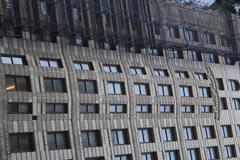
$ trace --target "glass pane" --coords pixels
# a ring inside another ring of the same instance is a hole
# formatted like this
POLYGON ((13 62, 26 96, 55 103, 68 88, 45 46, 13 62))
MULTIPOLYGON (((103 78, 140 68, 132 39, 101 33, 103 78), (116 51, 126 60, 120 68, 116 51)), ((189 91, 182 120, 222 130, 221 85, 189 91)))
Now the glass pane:
POLYGON ((60 149, 67 149, 69 147, 68 144, 68 138, 66 133, 57 133, 56 136, 57 144, 57 148, 60 149))
POLYGON ((85 63, 85 65, 83 62, 82 67, 82 69, 85 70, 90 70, 89 64, 85 63))
POLYGON ((117 112, 121 113, 124 112, 124 106, 122 105, 117 105, 117 109, 116 107, 117 111, 117 112))
POLYGON ((87 132, 82 132, 81 135, 82 142, 83 146, 89 146, 88 136, 87 132))
POLYGON ((15 82, 15 78, 13 77, 6 77, 6 90, 9 91, 16 91, 17 90, 15 82))
POLYGON ((80 64, 74 63, 73 66, 74 64, 74 68, 80 70, 81 68, 80 64))
POLYGON ((95 93, 95 86, 93 81, 87 81, 86 84, 87 93, 95 93))
POLYGON ((56 139, 55 138, 55 134, 51 133, 48 133, 47 137, 48 135, 48 147, 50 150, 57 149, 56 139))
POLYGON ((140 91, 139 88, 140 86, 136 84, 134 86, 134 91, 136 95, 140 95, 140 91))
POLYGON ((55 112, 58 113, 67 113, 67 108, 65 104, 55 104, 55 112))
POLYGON ((117 137, 117 131, 112 131, 112 140, 113 144, 118 144, 117 137))
POLYGON ((17 86, 17 90, 20 91, 29 91, 29 90, 30 86, 29 88, 30 84, 28 83, 28 79, 25 77, 17 77, 16 80, 17 86))
POLYGON ((114 87, 113 83, 109 83, 107 84, 108 94, 114 94, 114 87))
POLYGON ((40 66, 45 67, 49 67, 49 64, 47 60, 40 60, 40 66))
POLYGON ((97 113, 97 105, 91 104, 89 104, 88 107, 88 112, 91 113, 97 113))
POLYGON ((55 68, 59 68, 59 65, 57 60, 49 60, 50 67, 55 68))
POLYGON ((111 72, 115 72, 114 73, 118 72, 117 69, 117 67, 115 66, 111 66, 111 72))
POLYGON ((105 72, 110 72, 110 70, 109 66, 104 66, 103 69, 105 72))
POLYGON ((44 79, 44 82, 45 92, 53 92, 54 91, 52 83, 52 80, 48 79, 44 79))
POLYGON ((78 82, 79 92, 82 93, 86 93, 85 84, 85 82, 84 81, 80 81, 78 82))
POLYGON ((32 140, 32 136, 29 134, 21 134, 23 135, 19 136, 19 141, 21 148, 21 152, 28 151, 32 151, 33 149, 32 140))
POLYGON ((23 65, 23 63, 22 58, 18 57, 14 57, 12 58, 13 64, 18 64, 23 65))
POLYGON ((3 64, 12 64, 12 61, 10 57, 1 57, 1 60, 3 64))
POLYGON ((9 139, 10 137, 10 143, 9 141, 10 145, 10 149, 12 153, 17 152, 19 152, 20 151, 18 137, 17 135, 10 135, 9 139))
POLYGON ((46 113, 54 113, 55 111, 55 105, 53 104, 46 104, 46 113))
POLYGON ((20 104, 19 103, 18 108, 19 113, 30 113, 31 112, 30 109, 29 104, 20 104))
POLYGON ((109 112, 116 112, 116 105, 109 105, 109 112))
POLYGON ((117 94, 121 94, 122 92, 121 84, 119 83, 115 83, 115 93, 117 94))
POLYGON ((18 113, 18 104, 16 103, 8 103, 8 112, 9 114, 18 113))
POLYGON ((86 113, 87 111, 87 105, 83 104, 81 104, 80 107, 80 112, 82 113, 86 113))
POLYGON ((64 81, 62 80, 53 80, 54 92, 65 92, 65 90, 64 81))

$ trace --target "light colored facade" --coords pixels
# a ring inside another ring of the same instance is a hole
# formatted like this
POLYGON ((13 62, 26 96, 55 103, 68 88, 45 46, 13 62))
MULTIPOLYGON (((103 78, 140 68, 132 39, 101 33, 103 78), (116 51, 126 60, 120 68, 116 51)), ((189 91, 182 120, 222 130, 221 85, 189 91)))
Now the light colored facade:
MULTIPOLYGON (((33 26, 36 32, 41 34, 42 40, 30 28, 30 24, 25 31, 10 28, 2 16, 1 20, 6 26, 2 25, 0 44, 0 137, 0 160, 118 160, 126 158, 130 160, 194 160, 227 159, 236 160, 240 158, 240 83, 239 56, 236 55, 240 48, 238 37, 240 32, 239 18, 232 16, 231 22, 224 17, 229 15, 208 10, 159 1, 134 1, 138 9, 123 0, 118 2, 99 0, 101 13, 91 9, 90 1, 65 1, 52 1, 45 4, 54 4, 57 24, 65 23, 70 26, 69 33, 76 33, 73 43, 61 31, 61 25, 57 26, 58 36, 54 37, 42 32, 45 27, 37 30, 38 21, 33 26), (76 19, 70 20, 70 12, 66 6, 71 6, 71 12, 76 14, 73 7, 80 3, 86 2, 90 8, 77 12, 83 18, 89 17, 88 27, 93 28, 97 25, 93 23, 96 19, 102 18, 103 27, 105 32, 79 39, 77 31, 78 25, 87 25, 79 23, 76 19), (109 4, 113 3, 117 19, 111 11, 111 25, 117 24, 117 35, 119 39, 109 44, 108 33, 112 28, 107 25, 107 16, 103 12, 105 3, 109 4), (139 27, 134 31, 131 18, 126 18, 122 29, 120 23, 121 19, 119 6, 124 6, 125 2, 128 7, 126 14, 131 14, 131 7, 135 8, 139 19, 139 27), (121 34, 123 29, 128 32, 129 38, 121 34), (149 13, 145 12, 142 6, 148 6, 149 13), (106 37, 105 41, 94 36, 106 37), (131 43, 126 43, 130 38, 131 43), (95 18, 94 13, 98 14, 95 18)), ((31 2, 24 0, 14 1, 2 0, 3 15, 7 14, 8 2, 19 4, 21 9, 15 9, 14 16, 27 17, 34 19, 37 13, 39 18, 45 22, 43 18, 52 20, 48 10, 45 16, 43 1, 31 2), (30 9, 37 7, 34 11, 27 11, 28 5, 30 9)), ((49 34, 55 34, 54 30, 50 30, 49 34)), ((25 24, 22 18, 21 29, 25 24)), ((51 23, 50 28, 56 25, 51 23)))

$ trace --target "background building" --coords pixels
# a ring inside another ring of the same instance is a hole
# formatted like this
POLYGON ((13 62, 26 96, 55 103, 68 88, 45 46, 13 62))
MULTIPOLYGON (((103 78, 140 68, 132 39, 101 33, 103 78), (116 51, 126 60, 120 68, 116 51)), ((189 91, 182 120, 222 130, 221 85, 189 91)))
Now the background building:
POLYGON ((240 158, 240 97, 239 86, 240 74, 239 66, 240 34, 239 17, 225 13, 195 6, 189 6, 170 1, 150 0, 0 0, 0 38, 0 154, 0 160, 123 160, 127 159, 138 160, 198 160, 229 159, 236 160, 240 158))

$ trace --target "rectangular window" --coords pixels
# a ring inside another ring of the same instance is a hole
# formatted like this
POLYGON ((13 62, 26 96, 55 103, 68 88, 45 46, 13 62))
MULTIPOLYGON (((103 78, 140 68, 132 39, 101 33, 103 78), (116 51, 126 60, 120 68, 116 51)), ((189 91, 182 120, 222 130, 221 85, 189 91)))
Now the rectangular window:
POLYGON ((165 85, 159 84, 158 87, 158 95, 161 96, 172 96, 173 94, 172 95, 172 90, 171 85, 165 85))
POLYGON ((231 126, 232 125, 222 125, 221 128, 221 133, 223 138, 226 138, 233 137, 231 126))
POLYGON ((160 35, 160 30, 161 26, 160 28, 161 24, 158 22, 154 22, 154 26, 155 32, 156 35, 160 35))
POLYGON ((60 59, 52 59, 40 58, 39 62, 40 60, 40 66, 42 67, 57 68, 62 68, 62 64, 60 59))
POLYGON ((224 58, 224 63, 227 65, 235 65, 235 63, 234 58, 230 57, 225 55, 224 58))
POLYGON ((202 105, 201 108, 201 113, 213 113, 213 106, 209 105, 202 105))
POLYGON ((232 98, 232 109, 236 110, 240 110, 240 98, 232 98))
POLYGON ((151 105, 149 104, 137 104, 136 107, 136 112, 139 113, 151 113, 151 105))
POLYGON ((195 73, 195 79, 200 80, 207 80, 207 75, 204 73, 195 73))
POLYGON ((49 150, 55 150, 66 149, 70 149, 70 141, 68 132, 64 131, 62 132, 48 132, 47 134, 48 146, 49 150))
POLYGON ((132 156, 130 155, 119 155, 115 156, 113 160, 132 160, 132 156))
POLYGON ((126 113, 126 104, 110 104, 109 107, 109 113, 126 113))
POLYGON ((224 86, 223 79, 218 78, 216 79, 217 81, 217 85, 219 90, 224 90, 224 86))
POLYGON ((188 56, 188 59, 192 61, 202 61, 202 57, 201 52, 199 52, 192 50, 188 50, 187 52, 188 56))
POLYGON ((81 132, 81 136, 83 147, 93 147, 102 146, 102 144, 100 130, 86 130, 88 131, 83 131, 81 132))
POLYGON ((236 125, 236 128, 237 136, 240 137, 240 125, 236 125))
POLYGON ((51 92, 64 93, 66 92, 65 79, 61 78, 44 78, 44 82, 45 92, 51 92))
POLYGON ((211 44, 216 44, 215 36, 214 33, 205 32, 204 35, 205 35, 205 39, 206 43, 211 44))
POLYGON ((165 104, 161 104, 158 108, 158 112, 161 113, 174 113, 174 105, 165 104))
POLYGON ((207 160, 216 160, 220 158, 219 154, 218 147, 207 147, 207 160))
POLYGON ((144 68, 142 67, 130 67, 131 74, 134 75, 146 75, 146 72, 144 68))
POLYGON ((236 157, 236 150, 234 145, 225 145, 224 148, 224 152, 225 158, 232 158, 236 157))
POLYGON ((187 149, 187 160, 201 160, 200 152, 198 148, 190 148, 192 149, 187 149))
POLYGON ((8 114, 32 114, 32 104, 30 103, 17 103, 19 102, 15 103, 17 102, 11 103, 13 102, 9 103, 8 104, 7 108, 8 114))
POLYGON ((189 75, 187 71, 178 71, 174 72, 176 73, 176 78, 189 78, 189 75))
POLYGON ((42 15, 45 16, 47 15, 47 0, 40 0, 40 10, 42 15))
POLYGON ((171 48, 169 51, 169 57, 172 58, 179 59, 183 59, 183 53, 181 49, 171 48))
POLYGON ((10 133, 9 135, 9 139, 10 151, 11 153, 26 152, 30 152, 35 151, 34 142, 34 138, 33 133, 10 133))
POLYGON ((171 151, 167 151, 165 152, 165 156, 164 160, 180 160, 179 151, 177 150, 169 150, 171 151))
POLYGON ((170 38, 180 38, 180 35, 178 26, 167 26, 167 28, 168 34, 170 38))
POLYGON ((59 104, 51 103, 47 103, 46 106, 46 113, 53 114, 61 114, 68 113, 68 105, 66 104, 61 104, 57 103, 59 104))
POLYGON ((191 86, 179 86, 180 91, 180 95, 183 97, 193 97, 192 88, 191 86))
POLYGON ((99 105, 97 104, 80 104, 80 113, 85 113, 94 114, 99 113, 99 105))
POLYGON ((121 73, 121 69, 120 65, 114 65, 106 64, 104 65, 103 66, 103 71, 106 72, 117 73, 121 73))
POLYGON ((220 38, 221 42, 221 45, 225 47, 229 47, 230 45, 230 39, 229 38, 225 36, 221 36, 220 38))
POLYGON ((150 95, 149 85, 144 83, 134 83, 134 89, 135 95, 150 95))
POLYGON ((162 132, 163 140, 166 141, 176 141, 177 139, 176 131, 174 127, 165 127, 167 128, 162 128, 162 132))
POLYGON ((112 136, 112 140, 113 144, 117 145, 128 144, 129 144, 128 134, 128 130, 126 129, 120 129, 116 130, 112 130, 111 132, 112 136))
POLYGON ((27 76, 20 76, 6 75, 5 80, 6 86, 5 84, 6 91, 12 92, 13 91, 23 91, 30 92, 31 90, 30 78, 27 76))
POLYGON ((205 139, 211 139, 216 138, 216 135, 215 131, 214 126, 203 126, 203 135, 205 139))
POLYGON ((196 140, 197 138, 197 132, 195 127, 184 127, 184 136, 185 140, 196 140))
POLYGON ((141 153, 141 160, 157 160, 157 158, 155 157, 157 157, 155 152, 150 152, 152 153, 141 153))
POLYGON ((182 105, 181 108, 181 112, 184 113, 194 113, 194 106, 192 105, 182 105))
POLYGON ((85 160, 105 160, 104 157, 92 157, 90 158, 85 158, 85 160))
POLYGON ((7 55, 1 55, 1 62, 4 64, 10 64, 23 65, 27 65, 27 63, 25 57, 23 56, 7 55))
POLYGON ((223 98, 224 97, 220 98, 220 106, 222 110, 227 110, 228 109, 227 100, 225 97, 223 98))
POLYGON ((150 143, 154 142, 154 138, 153 131, 151 128, 140 128, 142 129, 138 129, 138 139, 140 143, 150 143))
POLYGON ((199 97, 211 97, 210 87, 199 87, 199 91, 198 94, 199 92, 199 97))
POLYGON ((89 70, 93 71, 94 70, 93 66, 91 62, 75 62, 73 63, 74 69, 79 70, 89 70))
POLYGON ((208 53, 207 56, 207 62, 210 63, 219 63, 218 56, 218 55, 212 53, 208 53))
POLYGON ((169 75, 167 69, 154 69, 153 71, 155 76, 166 77, 170 76, 169 75))
POLYGON ((78 85, 80 94, 81 93, 92 94, 96 94, 98 93, 97 86, 97 82, 94 80, 78 80, 78 85))
POLYGON ((239 89, 239 84, 237 80, 230 80, 229 79, 228 84, 229 91, 238 91, 239 89))
POLYGON ((125 94, 125 90, 124 83, 122 82, 107 82, 107 93, 110 94, 125 94))
POLYGON ((185 29, 186 33, 186 34, 188 41, 193 41, 198 42, 199 41, 198 34, 197 30, 189 29, 185 29))

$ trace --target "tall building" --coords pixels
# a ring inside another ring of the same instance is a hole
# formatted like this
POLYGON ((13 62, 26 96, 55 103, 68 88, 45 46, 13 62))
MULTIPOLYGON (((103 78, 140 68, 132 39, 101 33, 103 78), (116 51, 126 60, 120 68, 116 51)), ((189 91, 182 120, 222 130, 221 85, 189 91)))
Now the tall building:
POLYGON ((240 68, 239 64, 240 56, 240 18, 228 13, 165 0, 0 0, 0 132, 0 160, 224 160, 228 159, 235 160, 240 159, 240 68))

